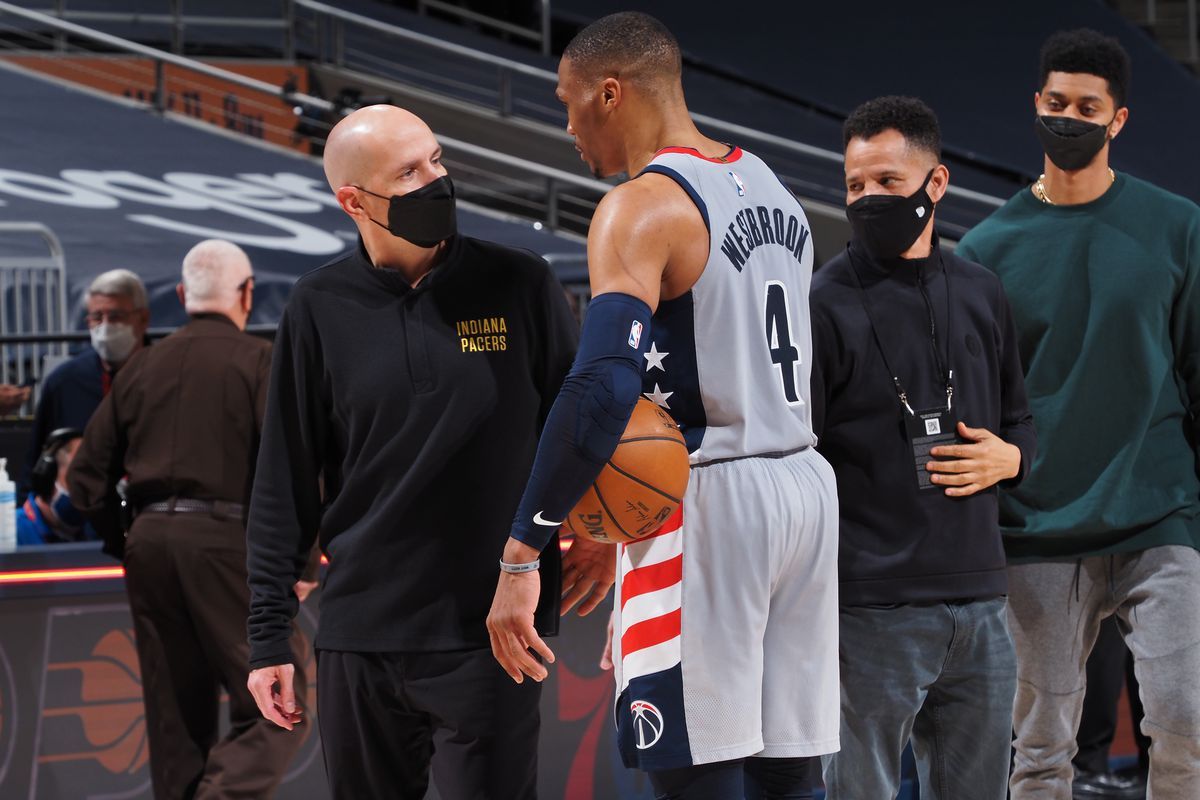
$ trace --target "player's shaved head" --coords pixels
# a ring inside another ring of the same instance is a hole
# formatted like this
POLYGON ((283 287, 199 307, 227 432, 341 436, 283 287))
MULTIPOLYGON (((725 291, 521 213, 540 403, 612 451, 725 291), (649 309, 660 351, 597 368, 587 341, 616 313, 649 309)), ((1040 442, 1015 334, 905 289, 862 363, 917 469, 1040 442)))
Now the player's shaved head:
POLYGON ((576 77, 589 82, 611 77, 651 90, 671 89, 679 84, 681 77, 681 53, 676 39, 664 25, 652 16, 639 12, 621 12, 606 16, 590 24, 576 35, 563 52, 564 59, 568 60, 576 77))
POLYGON ((325 145, 323 161, 327 181, 334 191, 343 186, 364 184, 399 150, 410 148, 415 143, 426 139, 431 143, 436 141, 432 132, 423 120, 411 112, 395 106, 380 104, 358 109, 337 123, 329 134, 325 145))

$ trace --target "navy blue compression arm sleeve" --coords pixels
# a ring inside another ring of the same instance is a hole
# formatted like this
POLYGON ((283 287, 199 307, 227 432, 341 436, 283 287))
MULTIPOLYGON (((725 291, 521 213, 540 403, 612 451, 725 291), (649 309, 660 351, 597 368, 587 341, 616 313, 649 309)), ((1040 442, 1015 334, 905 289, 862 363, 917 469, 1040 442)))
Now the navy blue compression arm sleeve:
POLYGON ((640 299, 621 293, 605 293, 594 298, 588 306, 576 358, 550 411, 539 442, 536 458, 510 534, 520 541, 542 551, 569 512, 583 496, 617 446, 641 392, 643 356, 649 345, 650 307, 640 299))

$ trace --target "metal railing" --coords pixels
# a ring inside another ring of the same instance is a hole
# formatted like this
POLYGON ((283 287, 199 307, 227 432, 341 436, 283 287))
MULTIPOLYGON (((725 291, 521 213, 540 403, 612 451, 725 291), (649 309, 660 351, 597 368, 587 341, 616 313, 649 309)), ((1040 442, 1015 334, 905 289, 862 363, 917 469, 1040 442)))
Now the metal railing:
MULTIPOLYGON (((552 93, 558 77, 549 70, 483 52, 337 8, 317 0, 289 0, 295 43, 306 26, 314 37, 311 49, 318 60, 389 80, 430 85, 438 92, 494 108, 500 116, 519 117, 551 126, 548 130, 563 131, 566 116, 552 93), (397 41, 406 44, 404 63, 372 56, 370 44, 378 45, 380 36, 393 49, 397 41)), ((551 229, 585 234, 592 209, 610 185, 445 136, 440 136, 467 199, 507 212, 538 219, 551 229)), ((118 51, 145 57, 153 64, 153 78, 147 78, 151 106, 161 112, 170 112, 165 65, 216 78, 275 99, 283 99, 309 114, 306 134, 319 144, 344 110, 325 99, 279 87, 188 58, 146 46, 0 1, 0 11, 49 27, 56 35, 67 35, 118 51)), ((841 204, 841 154, 697 113, 693 119, 713 136, 750 145, 773 166, 787 185, 800 196, 841 204)), ((1003 203, 1000 199, 951 185, 949 209, 943 204, 942 224, 953 235, 966 229, 953 223, 955 204, 964 202, 989 211, 1003 203)))
MULTIPOLYGON (((188 14, 183 11, 184 0, 166 0, 166 13, 151 13, 110 9, 101 11, 69 8, 67 0, 54 0, 53 6, 31 9, 37 12, 53 16, 63 20, 84 23, 119 23, 158 26, 168 33, 173 53, 180 54, 184 52, 187 27, 238 29, 250 28, 279 30, 282 38, 280 49, 288 59, 293 57, 290 38, 292 28, 288 13, 288 0, 281 0, 281 14, 269 17, 241 16, 223 16, 188 14)), ((65 48, 65 39, 60 37, 58 43, 59 49, 65 48)))
POLYGON ((551 17, 549 0, 539 0, 538 29, 528 28, 494 17, 467 9, 439 0, 418 0, 417 5, 418 13, 424 14, 430 9, 465 20, 481 24, 510 35, 537 43, 543 55, 551 55, 551 17))
MULTIPOLYGON (((1186 0, 1185 11, 1185 34, 1188 60, 1194 69, 1200 70, 1200 0, 1186 0)), ((1145 21, 1147 26, 1156 27, 1160 22, 1158 10, 1158 0, 1146 0, 1146 16, 1145 21)))
MULTIPOLYGON (((554 85, 557 76, 544 69, 480 51, 314 0, 292 0, 296 44, 308 44, 308 52, 324 63, 353 68, 363 67, 388 77, 412 76, 435 82, 436 86, 468 92, 474 99, 494 97, 497 111, 506 116, 515 113, 522 107, 514 102, 515 79, 526 78, 538 82, 540 92, 548 78, 554 85), (422 49, 405 51, 407 66, 392 59, 378 59, 367 49, 358 45, 371 45, 373 39, 391 44, 397 41, 422 49), (481 81, 478 74, 453 75, 439 68, 458 64, 443 62, 446 54, 483 68, 492 77, 481 81), (389 73, 382 68, 389 66, 397 71, 389 73)), ((558 109, 549 108, 555 112, 554 118, 564 117, 558 109)))
MULTIPOLYGON (((35 237, 41 240, 49 254, 41 256, 0 255, 0 336, 31 333, 42 334, 61 330, 67 323, 65 262, 61 243, 53 231, 43 224, 32 222, 0 222, 0 239, 19 237, 35 237)), ((0 347, 0 383, 15 385, 34 385, 34 393, 25 406, 32 409, 38 398, 44 362, 47 356, 66 355, 66 346, 62 343, 50 340, 15 343, 0 347)), ((16 248, 4 247, 0 252, 11 253, 16 248)))
POLYGON ((540 220, 550 230, 586 232, 594 207, 613 185, 595 179, 587 178, 450 137, 439 135, 438 140, 450 155, 446 162, 455 176, 456 185, 465 174, 463 198, 487 206, 496 207, 540 220))
POLYGON ((1188 42, 1189 58, 1194 68, 1200 67, 1200 12, 1198 12, 1198 0, 1187 0, 1187 7, 1186 22, 1188 34, 1188 42))
MULTIPOLYGON (((40 12, 22 8, 7 2, 0 2, 0 14, 7 14, 44 25, 61 34, 68 34, 122 52, 142 56, 154 62, 154 90, 151 105, 160 112, 166 110, 165 72, 164 65, 170 64, 195 73, 217 78, 275 97, 332 111, 334 105, 320 98, 298 92, 286 92, 280 87, 189 58, 160 50, 106 33, 81 26, 40 12)), ((44 34, 5 26, 3 31, 45 40, 44 34)))
MULTIPOLYGON (((308 50, 319 62, 390 81, 420 86, 447 96, 489 108, 503 118, 519 118, 565 130, 565 111, 555 99, 556 72, 440 39, 339 8, 317 0, 292 0, 297 22, 296 42, 306 41, 299 29, 301 22, 311 35, 308 50), (404 61, 379 57, 377 52, 395 51, 397 42, 404 45, 404 61)), ((842 154, 703 114, 692 113, 694 122, 713 137, 745 145, 767 160, 787 184, 802 197, 843 202, 842 154)), ((1004 199, 952 185, 948 194, 953 201, 987 212, 1003 205, 1004 199)))
MULTIPOLYGON (((439 136, 465 199, 496 209, 539 220, 546 228, 580 233, 586 230, 591 210, 611 185, 446 136, 439 136)), ((172 65, 186 71, 217 78, 274 99, 282 98, 295 106, 320 112, 326 118, 309 120, 316 131, 312 136, 321 141, 343 110, 330 101, 304 93, 292 91, 189 58, 169 53, 0 1, 0 19, 6 14, 38 23, 54 32, 66 34, 114 50, 146 58, 154 65, 147 105, 161 113, 173 113, 167 102, 168 95, 165 65, 172 65)), ((38 36, 37 32, 21 30, 21 37, 38 36)), ((4 43, 5 26, 0 25, 0 46, 4 43)), ((97 67, 91 63, 87 70, 94 71, 97 67)))

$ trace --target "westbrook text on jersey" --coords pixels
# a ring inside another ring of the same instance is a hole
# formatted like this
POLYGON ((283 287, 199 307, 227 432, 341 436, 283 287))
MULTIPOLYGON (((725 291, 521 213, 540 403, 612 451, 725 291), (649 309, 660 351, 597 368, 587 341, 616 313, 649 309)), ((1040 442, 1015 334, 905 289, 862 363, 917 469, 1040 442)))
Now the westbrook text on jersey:
POLYGON ((740 272, 751 254, 756 248, 766 245, 779 245, 790 251, 797 262, 801 261, 804 247, 810 236, 809 230, 797 217, 778 208, 771 210, 764 206, 742 208, 736 215, 733 222, 729 223, 720 248, 732 265, 740 272))

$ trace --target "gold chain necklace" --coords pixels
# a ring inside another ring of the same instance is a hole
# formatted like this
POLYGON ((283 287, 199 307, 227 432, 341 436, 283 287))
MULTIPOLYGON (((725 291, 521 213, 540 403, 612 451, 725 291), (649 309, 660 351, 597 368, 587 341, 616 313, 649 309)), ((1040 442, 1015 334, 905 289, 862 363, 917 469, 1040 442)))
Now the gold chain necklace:
MULTIPOLYGON (((1034 196, 1042 202, 1049 205, 1055 205, 1048 195, 1044 186, 1045 174, 1043 173, 1038 178, 1033 187, 1034 196)), ((1110 176, 1110 185, 1115 182, 1115 171, 1110 167, 1108 171, 1110 176)))

